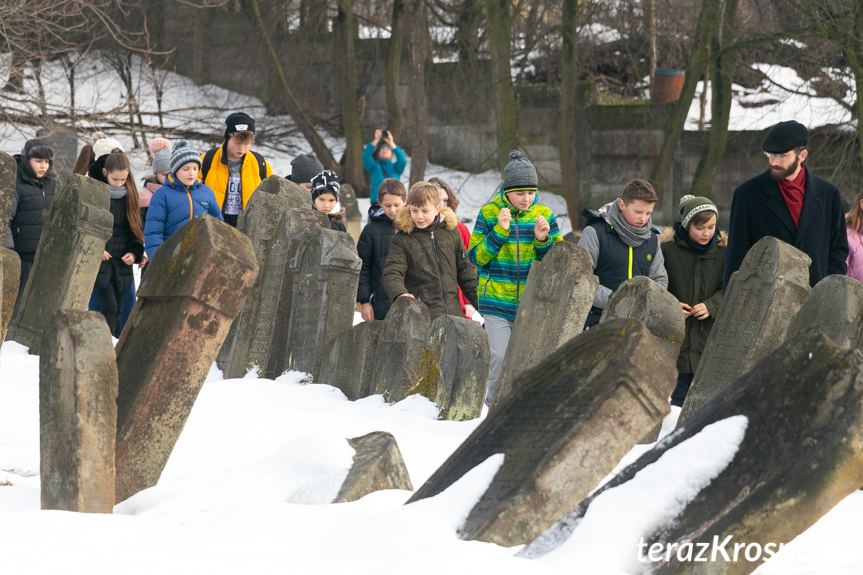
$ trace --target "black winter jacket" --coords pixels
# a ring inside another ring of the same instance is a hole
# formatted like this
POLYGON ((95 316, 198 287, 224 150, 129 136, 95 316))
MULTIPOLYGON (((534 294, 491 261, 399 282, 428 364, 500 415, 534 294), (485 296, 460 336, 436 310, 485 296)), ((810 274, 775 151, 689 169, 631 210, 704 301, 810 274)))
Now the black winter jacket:
POLYGON ((391 303, 381 283, 381 276, 386 262, 391 240, 396 231, 393 222, 378 205, 374 204, 369 208, 367 225, 363 228, 357 244, 357 252, 362 261, 357 294, 357 302, 362 303, 371 303, 374 310, 374 319, 379 320, 384 319, 390 307, 391 303))
POLYGON ((16 184, 12 204, 12 216, 10 220, 10 228, 14 249, 22 259, 30 261, 34 259, 38 244, 44 225, 43 211, 48 209, 57 193, 57 178, 55 172, 51 168, 42 179, 38 179, 29 164, 21 161, 20 155, 14 155, 18 165, 16 184))

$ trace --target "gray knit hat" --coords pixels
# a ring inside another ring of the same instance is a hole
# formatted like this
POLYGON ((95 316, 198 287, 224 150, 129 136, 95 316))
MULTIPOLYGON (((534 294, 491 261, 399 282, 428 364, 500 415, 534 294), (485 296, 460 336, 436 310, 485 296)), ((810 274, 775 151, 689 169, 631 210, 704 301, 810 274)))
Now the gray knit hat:
POLYGON ((314 153, 310 153, 299 155, 291 161, 292 170, 290 180, 298 184, 307 183, 311 183, 313 177, 325 170, 323 165, 319 162, 314 153))
POLYGON ((171 173, 176 174, 179 169, 184 165, 190 162, 194 162, 198 164, 199 168, 201 167, 201 161, 200 154, 196 151, 189 147, 188 143, 183 138, 174 143, 170 158, 170 169, 171 173))
POLYGON ((681 224, 683 228, 686 228, 694 216, 699 213, 705 211, 712 211, 718 216, 718 208, 710 199, 703 197, 698 197, 691 195, 685 195, 680 199, 679 208, 679 213, 681 217, 681 224))
POLYGON ((510 161, 503 171, 503 189, 504 193, 512 191, 536 191, 538 184, 538 180, 536 170, 534 166, 528 159, 524 158, 519 151, 514 150, 509 153, 510 161))
POLYGON ((171 167, 171 163, 172 151, 170 147, 159 150, 153 154, 152 168, 154 174, 170 171, 171 167))

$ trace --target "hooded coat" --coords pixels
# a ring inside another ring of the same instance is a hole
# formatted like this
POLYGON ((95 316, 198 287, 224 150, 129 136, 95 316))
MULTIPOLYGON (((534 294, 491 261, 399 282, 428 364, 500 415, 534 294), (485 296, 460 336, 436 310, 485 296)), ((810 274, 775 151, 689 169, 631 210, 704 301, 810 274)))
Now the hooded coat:
POLYGON ((458 288, 460 287, 472 305, 477 306, 477 279, 468 261, 465 248, 457 228, 458 222, 454 212, 446 207, 442 207, 437 221, 424 229, 417 228, 411 218, 409 206, 404 206, 393 221, 397 232, 392 238, 381 282, 391 301, 403 294, 409 293, 424 303, 428 308, 431 320, 445 314, 461 317, 461 311, 458 288))
POLYGON ((377 192, 380 185, 384 179, 389 178, 399 179, 406 166, 406 157, 400 147, 396 146, 393 150, 393 156, 391 160, 387 160, 375 161, 374 156, 375 147, 372 143, 368 143, 364 149, 362 155, 362 162, 371 179, 370 194, 370 200, 373 205, 378 202, 377 192))
POLYGON ((361 232, 357 245, 357 252, 362 262, 357 293, 357 301, 362 304, 371 302, 376 320, 384 319, 391 305, 389 298, 381 282, 381 276, 386 263, 391 241, 396 231, 393 220, 386 216, 383 209, 377 205, 371 205, 368 212, 368 222, 361 232))

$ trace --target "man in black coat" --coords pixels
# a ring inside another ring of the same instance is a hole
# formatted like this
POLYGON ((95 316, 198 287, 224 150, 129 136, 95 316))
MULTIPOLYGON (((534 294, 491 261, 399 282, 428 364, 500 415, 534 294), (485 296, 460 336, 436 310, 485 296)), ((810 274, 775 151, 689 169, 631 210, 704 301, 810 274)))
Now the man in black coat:
POLYGON ((743 183, 735 190, 731 209, 723 285, 727 287, 732 273, 738 270, 748 250, 761 238, 771 236, 781 240, 806 253, 811 258, 810 281, 811 287, 828 274, 845 274, 848 249, 845 227, 843 200, 837 186, 816 176, 803 165, 808 153, 809 133, 805 126, 793 120, 779 123, 768 132, 762 146, 769 163, 768 171, 743 183))

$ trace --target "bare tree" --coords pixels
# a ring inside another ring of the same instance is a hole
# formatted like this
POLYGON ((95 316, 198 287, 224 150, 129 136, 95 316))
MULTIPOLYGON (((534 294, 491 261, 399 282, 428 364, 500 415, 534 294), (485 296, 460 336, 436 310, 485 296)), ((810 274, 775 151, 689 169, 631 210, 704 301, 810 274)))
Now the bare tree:
POLYGON ((393 5, 391 25, 391 35, 388 49, 385 86, 388 115, 388 130, 393 133, 395 139, 401 138, 403 120, 402 105, 400 95, 400 73, 401 61, 404 39, 405 17, 405 0, 393 0, 393 5))
POLYGON ((408 42, 409 64, 408 106, 411 159, 410 184, 423 180, 428 158, 428 109, 425 88, 425 65, 428 52, 426 39, 427 17, 425 0, 408 0, 407 6, 408 20, 408 42))
POLYGON ((338 50, 336 51, 339 69, 340 103, 342 122, 346 140, 345 163, 342 178, 353 186, 357 193, 364 195, 369 190, 365 182, 364 170, 361 159, 363 146, 360 124, 356 84, 356 59, 353 0, 338 0, 337 39, 338 50))
POLYGON ((563 16, 561 24, 562 49, 561 58, 561 83, 557 132, 562 190, 570 218, 574 222, 580 212, 581 197, 579 161, 577 149, 582 118, 581 112, 582 106, 578 93, 579 73, 577 54, 577 14, 580 0, 563 0, 563 16))
POLYGON ((495 97, 495 121, 496 125, 498 168, 502 170, 508 162, 509 151, 518 148, 518 109, 512 77, 510 59, 511 55, 510 36, 512 28, 511 3, 503 0, 485 0, 487 19, 487 32, 492 59, 492 74, 495 97))

